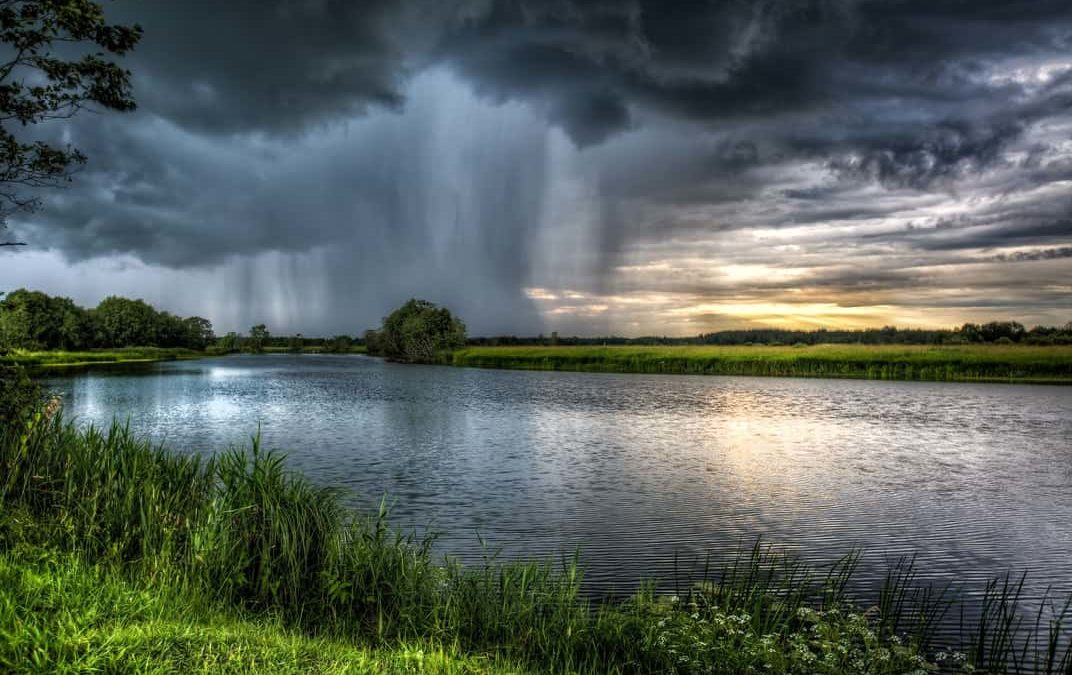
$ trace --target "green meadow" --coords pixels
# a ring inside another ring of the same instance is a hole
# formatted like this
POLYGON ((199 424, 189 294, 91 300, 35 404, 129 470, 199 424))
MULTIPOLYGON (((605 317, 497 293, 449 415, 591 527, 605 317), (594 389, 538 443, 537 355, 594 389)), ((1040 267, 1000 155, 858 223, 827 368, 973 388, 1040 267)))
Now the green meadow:
MULTIPOLYGON (((214 350, 200 351, 182 348, 133 347, 129 348, 74 351, 56 350, 37 351, 16 349, 0 356, 0 365, 18 365, 34 369, 50 369, 99 365, 148 363, 160 361, 194 359, 225 354, 214 350)), ((299 352, 281 347, 269 347, 264 349, 263 353, 281 354, 286 353, 318 354, 325 353, 338 353, 317 345, 303 346, 299 352)), ((366 353, 366 347, 358 345, 349 347, 345 353, 358 354, 366 353)))
POLYGON ((169 360, 197 358, 204 356, 203 352, 182 348, 138 347, 76 351, 54 350, 38 351, 15 349, 0 355, 0 364, 11 364, 34 368, 48 368, 70 366, 82 366, 98 364, 141 363, 169 360))
POLYGON ((824 344, 801 346, 607 346, 468 347, 454 352, 449 362, 456 366, 494 368, 631 373, 853 378, 898 380, 1072 383, 1072 346, 970 345, 929 346, 824 344))

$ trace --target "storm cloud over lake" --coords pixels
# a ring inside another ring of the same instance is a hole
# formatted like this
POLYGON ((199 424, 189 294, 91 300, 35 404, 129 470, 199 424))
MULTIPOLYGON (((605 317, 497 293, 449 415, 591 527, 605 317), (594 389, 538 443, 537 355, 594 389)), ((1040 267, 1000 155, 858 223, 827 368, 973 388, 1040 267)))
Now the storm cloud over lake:
POLYGON ((993 319, 1064 325, 1072 314, 1072 10, 1067 2, 841 1, 737 2, 403 1, 119 2, 106 5, 109 20, 142 23, 146 37, 123 64, 132 71, 139 110, 131 115, 86 115, 41 126, 31 133, 82 147, 91 160, 66 189, 45 194, 42 208, 9 223, 28 249, 2 252, 0 288, 33 287, 93 304, 109 293, 137 296, 181 314, 206 314, 221 333, 264 321, 277 332, 358 333, 412 295, 447 304, 467 319, 472 333, 683 334, 737 326, 945 325, 993 319))

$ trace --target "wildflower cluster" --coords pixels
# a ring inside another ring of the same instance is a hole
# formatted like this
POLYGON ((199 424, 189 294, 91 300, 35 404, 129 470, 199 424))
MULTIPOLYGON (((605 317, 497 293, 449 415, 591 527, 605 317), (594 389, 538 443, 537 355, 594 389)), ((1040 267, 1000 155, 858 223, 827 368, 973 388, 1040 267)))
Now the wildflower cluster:
POLYGON ((937 665, 928 662, 914 646, 904 644, 894 637, 883 637, 865 614, 834 607, 823 610, 801 607, 791 615, 782 617, 777 625, 771 625, 769 608, 757 608, 757 612, 732 611, 713 605, 706 605, 701 598, 685 600, 674 597, 650 607, 658 616, 646 647, 664 663, 666 672, 694 675, 720 673, 758 673, 859 674, 910 673, 922 675, 939 671, 937 665))

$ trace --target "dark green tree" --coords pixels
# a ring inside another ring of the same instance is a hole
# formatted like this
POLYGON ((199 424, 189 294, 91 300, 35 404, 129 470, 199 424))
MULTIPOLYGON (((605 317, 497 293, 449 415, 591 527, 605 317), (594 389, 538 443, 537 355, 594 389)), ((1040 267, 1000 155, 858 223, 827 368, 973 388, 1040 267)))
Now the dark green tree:
POLYGON ((211 322, 203 317, 193 316, 183 320, 184 336, 184 346, 198 350, 203 350, 215 342, 216 338, 211 322))
POLYGON ((0 364, 0 424, 5 428, 21 420, 41 402, 43 396, 40 386, 33 381, 27 374, 24 368, 0 364))
POLYGON ((240 350, 242 338, 238 333, 232 331, 219 338, 216 344, 216 348, 225 353, 232 353, 240 350))
POLYGON ((249 334, 250 336, 248 344, 250 351, 257 353, 261 353, 270 337, 270 334, 265 325, 266 324, 259 324, 251 327, 249 334))
POLYGON ((446 309, 424 300, 411 299, 384 319, 382 328, 374 341, 379 353, 395 360, 417 363, 433 363, 445 352, 464 346, 466 338, 466 325, 446 309))
POLYGON ((0 304, 0 345, 9 348, 17 348, 33 350, 60 349, 78 349, 90 346, 93 332, 87 312, 66 297, 52 297, 42 292, 19 289, 7 295, 0 304))
MULTIPOLYGON (((21 138, 20 130, 49 120, 70 118, 82 109, 93 108, 128 111, 136 108, 131 92, 130 73, 108 58, 125 55, 136 45, 142 34, 141 27, 107 24, 100 3, 89 0, 4 0, 0 5, 0 40, 3 44, 4 61, 0 62, 0 226, 14 212, 33 209, 38 203, 36 189, 57 186, 70 179, 72 170, 86 161, 86 156, 77 148, 21 138)), ((0 246, 22 245, 20 241, 3 241, 0 246)))
POLYGON ((325 345, 325 351, 336 353, 345 353, 350 350, 352 343, 350 336, 344 335, 336 335, 325 345))
POLYGON ((97 331, 97 341, 100 346, 109 347, 125 347, 157 345, 160 322, 157 311, 141 299, 133 300, 116 296, 110 296, 102 301, 93 312, 94 325, 97 331))

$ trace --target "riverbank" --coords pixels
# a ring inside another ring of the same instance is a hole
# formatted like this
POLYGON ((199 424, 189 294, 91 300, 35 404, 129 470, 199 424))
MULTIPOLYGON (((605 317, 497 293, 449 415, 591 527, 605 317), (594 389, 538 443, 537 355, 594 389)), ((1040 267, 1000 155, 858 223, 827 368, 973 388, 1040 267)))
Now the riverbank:
MULTIPOLYGON (((283 457, 254 446, 207 457, 174 453, 133 436, 125 427, 84 431, 38 416, 19 429, 0 431, 0 638, 1 669, 17 672, 114 666, 114 670, 170 671, 176 663, 209 672, 223 664, 236 672, 328 671, 350 658, 367 658, 384 672, 697 673, 878 673, 931 672, 940 645, 931 643, 942 601, 910 587, 911 574, 893 569, 882 593, 869 600, 846 594, 855 559, 817 571, 761 548, 742 554, 736 564, 685 590, 680 599, 642 591, 628 600, 594 603, 581 594, 582 574, 575 564, 546 562, 488 563, 477 568, 433 561, 430 541, 391 530, 385 512, 358 515, 341 507, 337 490, 320 487, 285 469, 283 457), (411 657, 414 650, 438 656, 443 666, 421 665, 411 657)), ((1018 614, 1015 585, 990 588, 991 609, 965 630, 963 664, 999 669, 1020 655, 1017 629, 1035 619, 1018 614)), ((1063 672, 1072 658, 1063 636, 1052 653, 1027 651, 1041 672, 1063 672)), ((1050 627, 1044 615, 1042 638, 1050 627)))
MULTIPOLYGON (((78 351, 50 350, 46 351, 13 350, 0 356, 0 365, 19 365, 36 370, 42 370, 128 364, 149 363, 174 360, 187 360, 226 355, 230 353, 211 349, 201 351, 179 348, 136 347, 132 348, 78 351)), ((299 353, 304 354, 315 354, 336 353, 319 346, 307 346, 296 352, 283 348, 269 347, 260 352, 266 354, 299 353)), ((354 354, 363 354, 368 352, 364 346, 353 346, 343 353, 354 354)))
POLYGON ((966 345, 935 346, 826 344, 803 346, 622 346, 468 347, 454 352, 449 361, 453 366, 468 367, 625 373, 771 376, 901 380, 1007 382, 1072 384, 1072 346, 966 345))
POLYGON ((0 552, 0 671, 9 674, 79 672, 233 675, 349 675, 423 673, 428 675, 517 674, 524 670, 486 658, 467 656, 452 648, 412 642, 386 647, 359 645, 341 638, 309 636, 279 621, 251 616, 213 606, 211 602, 165 579, 127 578, 113 566, 89 564, 73 553, 26 545, 0 552))
POLYGON ((207 353, 183 348, 136 347, 132 348, 76 351, 53 350, 45 351, 13 350, 0 355, 0 365, 19 365, 34 369, 44 369, 68 367, 76 367, 105 364, 138 363, 147 363, 172 360, 203 358, 207 353))

